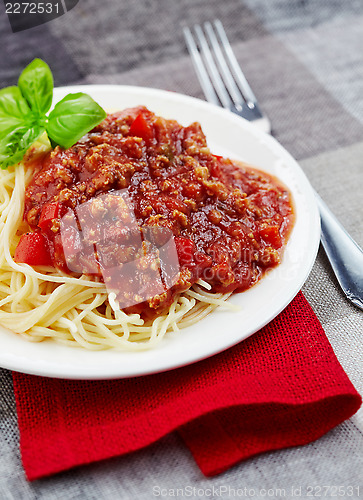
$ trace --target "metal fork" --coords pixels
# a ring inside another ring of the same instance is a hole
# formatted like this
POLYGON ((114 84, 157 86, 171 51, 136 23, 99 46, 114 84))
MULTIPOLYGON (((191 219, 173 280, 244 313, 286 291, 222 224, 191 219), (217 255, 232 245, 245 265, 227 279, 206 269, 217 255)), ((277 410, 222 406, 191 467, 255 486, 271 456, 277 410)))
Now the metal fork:
POLYGON ((265 132, 270 133, 271 129, 270 121, 260 108, 256 98, 236 59, 221 22, 215 19, 214 28, 209 21, 204 24, 204 32, 199 25, 194 26, 197 42, 195 42, 191 29, 187 27, 183 28, 186 43, 192 59, 201 86, 208 101, 222 106, 252 122, 265 132))
MULTIPOLYGON (((194 67, 207 100, 215 104, 220 105, 254 123, 267 133, 271 133, 271 126, 270 122, 259 106, 256 98, 243 73, 235 57, 221 22, 217 19, 212 25, 209 21, 204 24, 204 30, 198 25, 194 26, 197 43, 194 39, 191 29, 186 26, 183 30, 185 39, 194 67)), ((346 296, 354 305, 363 310, 363 251, 344 229, 321 198, 315 192, 321 219, 321 241, 339 283, 346 296)))

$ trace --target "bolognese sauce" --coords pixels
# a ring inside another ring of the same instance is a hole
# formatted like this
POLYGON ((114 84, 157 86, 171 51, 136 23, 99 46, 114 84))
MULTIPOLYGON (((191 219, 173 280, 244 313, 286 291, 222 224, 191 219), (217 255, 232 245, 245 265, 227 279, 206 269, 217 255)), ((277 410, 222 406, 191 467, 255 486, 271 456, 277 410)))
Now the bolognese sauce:
MULTIPOLYGON (((102 221, 103 197, 123 189, 131 203, 137 226, 141 230, 152 228, 165 229, 173 235, 179 262, 178 278, 168 290, 134 306, 132 310, 150 315, 168 307, 175 295, 189 288, 200 279, 208 283, 214 292, 244 291, 254 285, 267 270, 278 265, 293 224, 293 212, 291 194, 277 179, 254 168, 211 153, 200 125, 195 123, 185 127, 174 121, 157 116, 146 108, 141 106, 108 115, 104 121, 66 151, 58 147, 45 156, 35 169, 33 179, 26 189, 24 217, 32 230, 19 243, 14 259, 34 265, 50 264, 68 274, 73 273, 65 256, 64 241, 61 237, 61 221, 84 203, 94 200, 92 207, 96 221, 102 221)), ((122 233, 122 200, 114 206, 115 229, 109 227, 104 246, 108 261, 123 262, 130 257, 130 246, 120 245, 120 230, 122 233)), ((102 279, 105 259, 92 250, 92 245, 87 249, 81 248, 78 256, 83 258, 86 273, 102 279)))

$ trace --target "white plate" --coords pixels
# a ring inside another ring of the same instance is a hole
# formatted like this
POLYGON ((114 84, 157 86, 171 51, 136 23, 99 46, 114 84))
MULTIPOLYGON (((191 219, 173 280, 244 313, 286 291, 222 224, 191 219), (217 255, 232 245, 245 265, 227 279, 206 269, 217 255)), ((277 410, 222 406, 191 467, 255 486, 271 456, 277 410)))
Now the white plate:
POLYGON ((282 263, 248 291, 232 296, 231 301, 241 306, 239 313, 218 309, 198 323, 177 333, 169 333, 155 349, 141 352, 123 352, 112 350, 94 352, 75 347, 66 347, 51 341, 32 343, 4 329, 0 329, 0 366, 20 372, 53 377, 80 379, 100 379, 130 377, 158 372, 182 366, 213 355, 247 338, 277 316, 294 297, 305 281, 315 260, 320 238, 320 221, 312 189, 306 177, 294 159, 271 137, 261 132, 247 121, 225 110, 197 99, 175 93, 138 87, 97 85, 59 88, 55 90, 55 102, 70 92, 87 92, 106 109, 115 110, 142 104, 163 117, 177 119, 183 126, 195 121, 200 121, 213 153, 220 154, 245 161, 281 179, 292 192, 295 204, 296 222, 285 251, 282 263))

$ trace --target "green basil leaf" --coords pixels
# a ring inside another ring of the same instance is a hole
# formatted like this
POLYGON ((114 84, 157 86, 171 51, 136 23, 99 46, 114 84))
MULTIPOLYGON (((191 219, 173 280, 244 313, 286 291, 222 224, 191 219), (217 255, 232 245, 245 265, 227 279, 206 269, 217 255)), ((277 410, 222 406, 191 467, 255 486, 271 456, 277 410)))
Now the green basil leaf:
POLYGON ((31 111, 26 101, 22 95, 18 87, 12 86, 0 90, 0 131, 1 135, 5 134, 12 129, 17 128, 23 124, 24 120, 30 120, 32 117, 31 111))
POLYGON ((44 131, 44 126, 37 124, 30 125, 24 121, 23 124, 17 128, 10 131, 0 139, 0 164, 3 169, 16 164, 22 160, 26 152, 29 148, 39 137, 44 131))
POLYGON ((49 119, 46 128, 48 135, 50 139, 64 148, 69 148, 106 117, 106 113, 89 95, 82 93, 76 93, 74 94, 69 94, 56 104, 53 110, 49 115, 49 119))
POLYGON ((34 59, 22 72, 18 81, 18 86, 22 94, 27 101, 33 113, 39 116, 44 115, 51 107, 53 95, 53 78, 52 73, 48 65, 40 59, 34 59))

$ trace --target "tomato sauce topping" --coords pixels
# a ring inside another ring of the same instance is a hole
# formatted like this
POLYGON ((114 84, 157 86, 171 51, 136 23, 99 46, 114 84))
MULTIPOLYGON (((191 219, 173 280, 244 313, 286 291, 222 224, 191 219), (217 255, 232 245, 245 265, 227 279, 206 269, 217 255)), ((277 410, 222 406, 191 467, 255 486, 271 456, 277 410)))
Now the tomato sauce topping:
MULTIPOLYGON (((77 207, 91 200, 99 200, 92 207, 95 224, 102 224, 102 196, 106 194, 126 190, 138 228, 164 228, 173 234, 180 266, 178 278, 170 289, 128 309, 150 315, 168 307, 176 294, 187 289, 200 278, 209 283, 215 292, 243 291, 254 285, 267 270, 279 264, 294 219, 290 193, 277 179, 258 170, 211 153, 200 125, 195 122, 185 128, 175 121, 161 118, 142 106, 108 115, 106 119, 67 151, 57 147, 45 157, 35 170, 33 178, 26 190, 24 216, 32 231, 47 239, 51 264, 66 273, 73 274, 65 255, 64 244, 60 232, 62 218, 76 212, 77 207)), ((126 250, 130 259, 130 245, 119 244, 123 221, 122 203, 114 207, 115 228, 108 226, 104 248, 108 261, 124 262, 126 250)), ((107 266, 99 254, 92 253, 92 249, 78 251, 86 267, 82 270, 103 280, 102 267, 107 266)))

